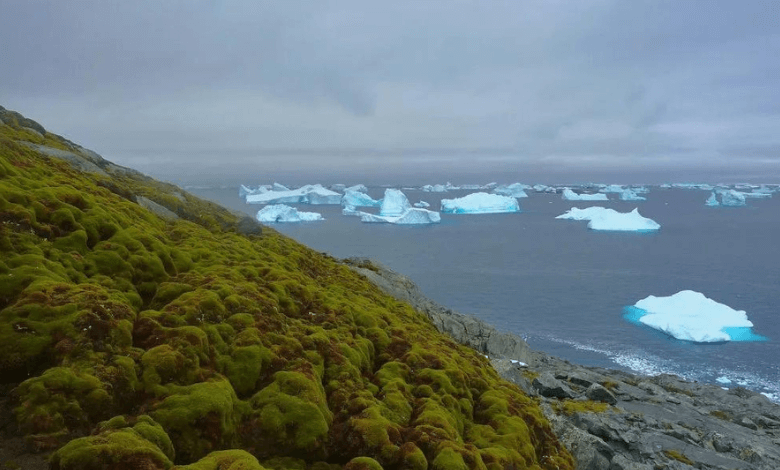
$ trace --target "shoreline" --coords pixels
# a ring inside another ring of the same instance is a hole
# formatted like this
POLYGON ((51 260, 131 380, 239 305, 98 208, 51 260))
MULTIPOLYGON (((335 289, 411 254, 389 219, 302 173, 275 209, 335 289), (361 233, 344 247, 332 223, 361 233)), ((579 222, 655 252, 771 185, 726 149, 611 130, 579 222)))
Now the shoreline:
POLYGON ((613 369, 578 365, 533 349, 519 336, 502 332, 474 317, 458 313, 427 298, 409 278, 366 258, 349 258, 341 261, 388 294, 411 305, 429 318, 439 331, 449 334, 455 341, 473 348, 489 357, 493 366, 502 377, 538 399, 556 434, 576 459, 578 469, 649 470, 655 468, 780 469, 780 405, 771 401, 761 393, 738 387, 725 390, 720 386, 687 381, 677 376, 665 374, 649 376, 613 369))

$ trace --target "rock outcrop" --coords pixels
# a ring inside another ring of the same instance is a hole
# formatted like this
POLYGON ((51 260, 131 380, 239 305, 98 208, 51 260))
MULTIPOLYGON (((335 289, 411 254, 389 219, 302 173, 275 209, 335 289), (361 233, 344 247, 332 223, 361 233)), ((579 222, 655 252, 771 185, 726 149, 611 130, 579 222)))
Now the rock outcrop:
POLYGON ((780 466, 780 406, 760 394, 739 387, 727 390, 715 385, 688 382, 670 374, 648 377, 620 371, 576 365, 532 349, 519 337, 498 331, 478 319, 452 311, 426 298, 411 280, 367 259, 349 259, 347 263, 390 295, 407 302, 428 316, 440 331, 449 333, 455 340, 490 356, 492 365, 502 377, 516 384, 528 394, 537 397, 558 438, 574 456, 579 470, 730 469, 777 470, 780 466))

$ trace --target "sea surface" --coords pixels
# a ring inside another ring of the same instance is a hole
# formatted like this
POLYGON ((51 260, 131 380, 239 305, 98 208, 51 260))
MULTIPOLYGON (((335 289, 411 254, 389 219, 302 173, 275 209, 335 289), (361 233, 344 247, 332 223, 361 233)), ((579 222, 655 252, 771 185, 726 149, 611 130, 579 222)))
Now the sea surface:
MULTIPOLYGON (((725 387, 743 386, 763 393, 780 402, 780 193, 769 199, 749 199, 747 207, 705 207, 709 191, 651 188, 645 202, 622 202, 613 194, 607 203, 562 201, 560 195, 529 192, 529 197, 519 200, 522 212, 510 214, 460 215, 442 214, 441 224, 422 226, 401 226, 361 223, 358 218, 341 215, 341 206, 299 206, 300 210, 321 212, 325 221, 293 224, 273 224, 277 230, 317 250, 342 258, 356 256, 369 257, 411 278, 429 298, 463 313, 475 315, 501 329, 523 336, 532 347, 577 363, 651 374, 670 373, 695 381, 717 383, 725 387), (682 342, 650 328, 630 323, 623 318, 624 309, 649 295, 668 296, 688 288, 738 310, 745 310, 757 334, 767 337, 767 341, 700 344, 682 342), (586 207, 598 204, 624 212, 638 207, 641 214, 662 224, 658 233, 597 232, 587 229, 587 222, 554 219, 572 207, 586 207)), ((253 216, 261 206, 246 205, 238 195, 238 186, 188 188, 193 193, 253 216)), ((441 199, 463 196, 473 191, 434 193, 403 189, 411 202, 424 200, 438 211, 441 199)), ((377 200, 385 189, 370 186, 369 194, 377 200)))

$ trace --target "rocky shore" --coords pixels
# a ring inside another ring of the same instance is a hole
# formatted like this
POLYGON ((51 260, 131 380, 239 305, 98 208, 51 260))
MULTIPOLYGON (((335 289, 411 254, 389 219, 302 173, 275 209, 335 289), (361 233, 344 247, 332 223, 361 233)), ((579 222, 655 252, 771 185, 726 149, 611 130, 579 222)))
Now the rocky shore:
POLYGON ((354 258, 344 261, 390 295, 407 302, 427 316, 440 331, 448 333, 456 340, 489 356, 492 364, 502 377, 516 384, 528 394, 537 397, 556 434, 576 459, 578 470, 737 469, 774 470, 780 469, 780 406, 758 393, 739 387, 726 390, 718 386, 686 381, 672 375, 642 376, 616 370, 581 366, 531 349, 521 337, 501 332, 476 318, 453 311, 426 298, 411 280, 371 260, 354 258))

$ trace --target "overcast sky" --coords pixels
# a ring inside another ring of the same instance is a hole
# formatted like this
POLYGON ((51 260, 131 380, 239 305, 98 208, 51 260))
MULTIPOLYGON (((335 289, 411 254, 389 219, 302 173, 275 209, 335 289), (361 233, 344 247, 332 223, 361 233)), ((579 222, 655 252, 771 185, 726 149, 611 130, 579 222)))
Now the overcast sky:
POLYGON ((427 162, 450 158, 462 165, 591 168, 756 168, 767 174, 780 174, 780 3, 776 1, 671 0, 342 1, 0 0, 0 105, 15 110, 117 162, 133 166, 203 167, 209 159, 240 167, 254 157, 284 171, 304 163, 322 167, 427 162))

